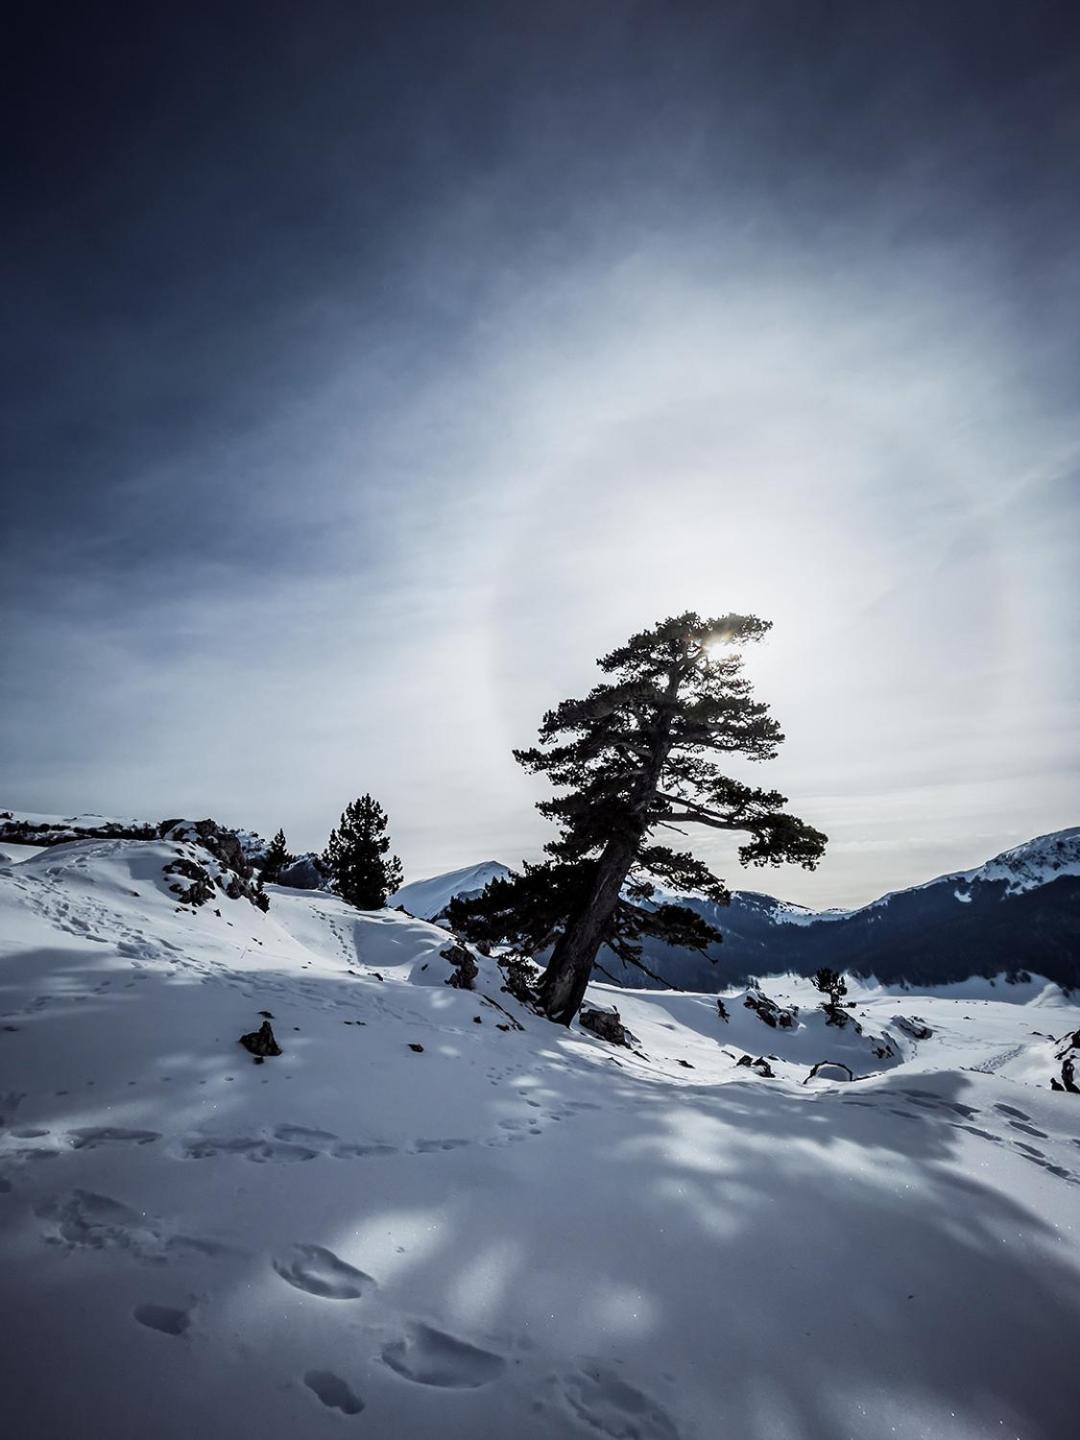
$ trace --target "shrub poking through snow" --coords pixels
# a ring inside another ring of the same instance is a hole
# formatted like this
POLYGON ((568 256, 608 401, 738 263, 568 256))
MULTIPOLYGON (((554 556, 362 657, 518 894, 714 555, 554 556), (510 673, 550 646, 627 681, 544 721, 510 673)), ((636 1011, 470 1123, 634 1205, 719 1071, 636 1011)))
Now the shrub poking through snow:
POLYGON ((526 957, 513 954, 498 957, 498 964, 504 979, 502 989, 523 1004, 532 1005, 536 998, 534 987, 538 970, 534 963, 526 957))

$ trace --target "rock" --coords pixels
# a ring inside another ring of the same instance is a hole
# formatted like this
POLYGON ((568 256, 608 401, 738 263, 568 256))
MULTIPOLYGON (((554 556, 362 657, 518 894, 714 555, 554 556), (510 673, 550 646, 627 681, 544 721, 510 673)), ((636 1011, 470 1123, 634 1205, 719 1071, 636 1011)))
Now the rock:
POLYGON ((279 874, 277 883, 282 886, 304 890, 315 890, 327 887, 328 876, 317 854, 309 852, 296 857, 283 867, 279 874))
POLYGON ((424 1047, 421 1043, 411 1042, 409 1044, 409 1049, 416 1053, 423 1053, 424 1047))
POLYGON ((470 990, 474 989, 474 982, 479 973, 477 963, 468 948, 460 942, 456 942, 441 951, 440 955, 453 967, 453 972, 446 982, 450 987, 470 990))
POLYGON ((933 1033, 932 1029, 917 1017, 907 1017, 900 1015, 893 1016, 892 1023, 904 1034, 913 1040, 924 1040, 930 1038, 933 1033))
POLYGON ((726 1023, 730 1021, 730 1014, 722 999, 718 998, 717 1005, 719 1018, 726 1023))
POLYGON ((278 1056, 283 1053, 280 1047, 277 1043, 269 1020, 264 1020, 258 1031, 249 1033, 241 1036, 239 1042, 251 1053, 257 1057, 278 1056))
POLYGON ((208 852, 211 859, 198 861, 183 855, 164 867, 165 874, 180 874, 194 882, 188 887, 170 886, 185 904, 200 905, 213 898, 215 886, 231 899, 245 898, 264 912, 269 908, 269 901, 247 858, 236 833, 223 828, 210 818, 198 821, 166 820, 158 826, 159 837, 179 845, 196 845, 208 852))
POLYGON ((748 1054, 744 1054, 736 1062, 737 1066, 749 1068, 754 1070, 765 1078, 776 1078, 767 1060, 763 1057, 754 1058, 748 1054))
POLYGON ((744 999, 744 1005, 754 1011, 763 1022, 772 1028, 795 1029, 798 1025, 798 1008, 793 1006, 786 1009, 780 1006, 757 989, 749 989, 744 999))
POLYGON ((171 882, 168 888, 177 895, 182 904, 197 907, 212 899, 215 893, 214 883, 207 869, 199 863, 182 856, 163 866, 163 873, 168 876, 182 876, 192 882, 186 886, 178 881, 171 882))
POLYGON ((629 1047, 632 1037, 622 1024, 618 1010, 614 1007, 603 1008, 592 1006, 582 1008, 579 1014, 579 1022, 584 1029, 588 1030, 599 1038, 613 1044, 629 1047))

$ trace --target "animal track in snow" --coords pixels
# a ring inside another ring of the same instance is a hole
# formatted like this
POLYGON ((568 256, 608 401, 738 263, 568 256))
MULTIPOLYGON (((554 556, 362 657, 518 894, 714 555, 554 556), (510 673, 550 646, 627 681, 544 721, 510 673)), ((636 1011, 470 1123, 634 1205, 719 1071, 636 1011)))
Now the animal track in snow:
POLYGON ((624 1381, 611 1367, 594 1362, 562 1379, 561 1386, 565 1399, 574 1415, 595 1432, 612 1440, 679 1440, 678 1430, 664 1409, 640 1390, 624 1381))
POLYGON ((190 1326, 190 1311, 148 1303, 137 1306, 133 1312, 133 1316, 141 1325, 168 1335, 177 1336, 184 1334, 190 1326))
POLYGON ((348 1264, 324 1247, 310 1244, 295 1244, 289 1251, 273 1260, 273 1267, 278 1275, 296 1288, 316 1296, 329 1299, 356 1299, 377 1285, 372 1277, 348 1264))
POLYGON ((62 1243, 73 1248, 105 1249, 112 1248, 126 1249, 140 1258, 158 1260, 162 1258, 161 1238, 151 1223, 142 1215, 120 1201, 93 1192, 75 1189, 66 1197, 52 1197, 35 1208, 35 1214, 50 1223, 53 1233, 49 1238, 55 1243, 62 1243))
POLYGON ((330 1371, 313 1369, 306 1372, 304 1376, 304 1383, 326 1407, 340 1410, 347 1415, 359 1414, 364 1408, 364 1401, 357 1396, 343 1379, 330 1371))
POLYGON ((142 1145, 151 1143, 161 1138, 159 1132, 118 1127, 84 1127, 67 1132, 73 1149, 95 1148, 100 1145, 112 1143, 142 1145))
POLYGON ((416 1383, 443 1388, 477 1388, 494 1380, 505 1368, 506 1360, 497 1354, 472 1345, 453 1336, 420 1322, 408 1325, 405 1336, 384 1346, 382 1356, 384 1363, 401 1376, 416 1383))
POLYGON ((277 1140, 268 1140, 255 1137, 222 1137, 193 1135, 183 1138, 179 1145, 179 1158, 199 1160, 225 1155, 238 1155, 255 1163, 308 1161, 316 1158, 319 1152, 308 1147, 277 1140))
POLYGON ((318 1148, 322 1148, 337 1141, 339 1137, 331 1132, 290 1124, 281 1124, 274 1127, 273 1134, 277 1139, 287 1142, 293 1142, 318 1148))

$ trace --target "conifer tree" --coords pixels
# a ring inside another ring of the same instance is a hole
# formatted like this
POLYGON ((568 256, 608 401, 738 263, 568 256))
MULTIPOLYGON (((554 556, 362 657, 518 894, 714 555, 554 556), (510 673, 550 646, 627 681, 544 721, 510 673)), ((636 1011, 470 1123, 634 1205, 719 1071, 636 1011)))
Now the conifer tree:
POLYGON ((842 973, 837 972, 827 967, 821 967, 812 978, 814 986, 819 992, 828 997, 823 1009, 836 1011, 847 992, 846 981, 842 973))
POLYGON ((398 856, 389 855, 390 841, 386 834, 388 819, 381 805, 366 794, 347 806, 336 829, 331 833, 322 861, 334 880, 337 893, 359 909, 379 909, 385 905, 388 895, 400 887, 404 876, 398 856))
POLYGON ((647 934, 698 950, 721 937, 694 912, 676 904, 652 905, 656 881, 677 894, 698 893, 722 905, 731 898, 725 884, 697 857, 653 842, 652 831, 689 824, 748 835, 738 852, 743 864, 795 863, 812 870, 823 853, 826 837, 785 810, 786 797, 723 775, 713 757, 738 754, 756 762, 773 758, 784 736, 742 672, 741 646, 761 639, 771 626, 757 617, 734 615, 709 620, 689 611, 637 634, 598 663, 610 678, 581 699, 566 700, 543 718, 539 746, 514 753, 526 770, 545 773, 560 792, 537 807, 559 827, 559 836, 545 847, 551 859, 505 881, 492 883, 481 897, 452 906, 450 921, 489 944, 507 939, 527 951, 553 947, 539 990, 539 1001, 549 1018, 568 1025, 579 1008, 600 948, 606 944, 623 958, 640 965, 640 937, 647 934))
POLYGON ((294 857, 288 852, 283 829, 279 828, 263 857, 260 868, 261 878, 264 883, 277 883, 283 869, 294 857))

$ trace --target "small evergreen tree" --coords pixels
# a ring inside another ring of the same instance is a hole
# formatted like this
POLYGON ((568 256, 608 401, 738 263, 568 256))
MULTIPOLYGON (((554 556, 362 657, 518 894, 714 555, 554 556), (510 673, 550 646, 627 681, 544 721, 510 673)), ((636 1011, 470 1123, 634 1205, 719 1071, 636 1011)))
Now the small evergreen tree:
POLYGON ((451 923, 490 945, 506 939, 531 953, 552 946, 538 998, 549 1018, 569 1025, 579 1007, 602 944, 631 963, 640 965, 640 936, 651 935, 673 944, 703 950, 719 933, 686 906, 653 903, 655 879, 676 894, 697 893, 722 905, 731 898, 725 885, 696 856, 651 842, 655 828, 694 824, 750 836, 738 851, 742 863, 763 864, 786 861, 814 869, 823 852, 827 837, 785 810, 785 796, 724 776, 712 756, 740 754, 757 761, 773 758, 784 736, 742 673, 741 645, 761 639, 770 626, 754 616, 733 615, 709 620, 689 611, 637 634, 598 663, 610 678, 581 699, 566 700, 543 718, 539 747, 514 753, 525 769, 545 772, 561 793, 537 807, 559 826, 560 836, 545 847, 551 859, 488 887, 479 899, 450 906, 451 923))
POLYGON ((322 861, 334 881, 337 892, 350 903, 360 909, 379 909, 385 905, 388 895, 400 887, 403 877, 402 865, 397 856, 389 855, 390 841, 386 834, 388 819, 380 804, 366 794, 346 807, 338 826, 331 834, 322 861))
POLYGON ((846 980, 842 974, 827 967, 821 967, 813 977, 813 983, 816 989, 828 998, 824 1008, 834 1010, 838 1008, 847 992, 846 980))
POLYGON ((262 882, 267 883, 277 883, 284 868, 294 858, 287 850, 284 832, 279 828, 263 857, 260 868, 262 882))

